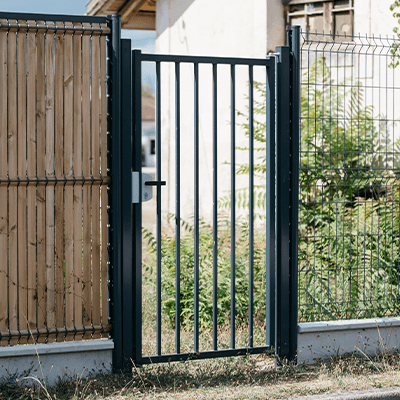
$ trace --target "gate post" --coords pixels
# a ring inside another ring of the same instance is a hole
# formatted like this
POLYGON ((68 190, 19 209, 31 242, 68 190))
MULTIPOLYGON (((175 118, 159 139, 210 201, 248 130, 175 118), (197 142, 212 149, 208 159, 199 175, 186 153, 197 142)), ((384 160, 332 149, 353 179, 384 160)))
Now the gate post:
POLYGON ((109 256, 110 262, 110 269, 109 273, 110 279, 109 289, 110 307, 110 314, 112 326, 112 337, 114 342, 113 361, 113 369, 118 370, 122 368, 122 310, 121 285, 122 281, 121 270, 122 249, 121 242, 121 141, 121 116, 120 112, 121 98, 121 54, 120 43, 121 27, 120 16, 116 15, 108 16, 111 21, 111 39, 109 43, 108 84, 108 90, 109 94, 108 101, 109 118, 108 121, 110 158, 109 163, 111 179, 111 184, 109 193, 110 217, 110 252, 109 256))
POLYGON ((111 253, 110 296, 112 324, 112 337, 114 341, 113 366, 114 371, 129 369, 136 356, 135 328, 136 322, 135 294, 136 276, 133 264, 136 254, 133 239, 133 228, 134 224, 132 202, 132 175, 133 159, 136 155, 132 140, 132 82, 131 43, 129 39, 121 39, 120 15, 110 16, 112 28, 112 37, 109 49, 110 68, 109 73, 110 93, 109 100, 111 143, 111 177, 110 207, 112 212, 110 241, 111 245, 111 253))
POLYGON ((277 47, 278 58, 277 67, 277 259, 276 308, 276 331, 275 350, 277 358, 295 360, 297 353, 297 309, 298 305, 297 292, 297 246, 298 206, 299 139, 299 114, 300 94, 299 85, 300 81, 299 68, 300 46, 299 27, 289 27, 287 38, 288 42, 286 46, 277 47))

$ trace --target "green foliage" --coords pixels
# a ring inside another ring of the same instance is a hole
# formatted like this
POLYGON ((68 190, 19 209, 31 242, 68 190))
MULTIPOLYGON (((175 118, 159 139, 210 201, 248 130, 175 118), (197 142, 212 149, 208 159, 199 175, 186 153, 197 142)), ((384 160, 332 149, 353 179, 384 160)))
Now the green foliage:
MULTIPOLYGON (((393 67, 397 67, 399 64, 400 49, 400 45, 399 42, 394 42, 392 45, 391 54, 393 55, 392 62, 390 66, 393 67)), ((390 9, 392 11, 394 18, 396 18, 398 24, 400 25, 400 1, 396 0, 391 4, 390 9)), ((395 27, 393 30, 397 37, 400 39, 400 32, 399 27, 395 27)))
POLYGON ((305 320, 375 317, 397 314, 397 297, 391 289, 399 284, 398 266, 399 262, 399 226, 398 222, 399 206, 399 190, 395 172, 399 160, 393 156, 398 153, 398 143, 391 144, 388 133, 388 124, 383 116, 374 117, 374 106, 365 106, 364 91, 360 82, 345 88, 346 81, 337 84, 330 79, 331 73, 324 59, 320 59, 311 66, 308 76, 303 77, 308 90, 303 90, 301 102, 300 183, 299 224, 299 272, 300 315, 305 320))
MULTIPOLYGON (((181 325, 192 328, 194 319, 194 228, 193 221, 187 221, 181 220, 181 230, 183 234, 180 243, 180 295, 181 325)), ((199 322, 200 328, 211 328, 213 313, 212 307, 213 281, 213 234, 212 227, 200 220, 199 239, 199 322)), ((222 216, 218 222, 218 324, 223 325, 230 318, 231 297, 231 245, 230 224, 228 219, 222 216)), ((249 257, 248 234, 248 227, 246 222, 237 220, 235 277, 236 287, 236 321, 240 324, 248 319, 248 263, 249 257)), ((175 324, 175 277, 176 245, 175 236, 164 233, 162 237, 161 255, 162 269, 162 311, 168 318, 173 328, 175 324)), ((254 318, 260 321, 265 320, 265 234, 257 233, 255 237, 254 256, 254 273, 255 277, 254 288, 254 318)), ((143 228, 143 236, 149 247, 151 262, 145 265, 151 283, 155 285, 155 274, 151 265, 155 265, 156 257, 156 240, 153 233, 143 228)))
MULTIPOLYGON (((399 257, 399 183, 397 179, 399 143, 391 143, 388 133, 389 123, 383 116, 374 116, 374 106, 365 105, 365 94, 361 82, 342 81, 335 82, 325 59, 320 56, 304 75, 301 96, 301 116, 299 194, 299 315, 302 320, 312 320, 386 316, 398 314, 399 257)), ((256 123, 256 143, 259 150, 265 151, 264 124, 256 123)), ((244 188, 235 193, 239 206, 248 207, 248 195, 244 188)), ((255 170, 260 173, 265 170, 265 156, 257 159, 255 170)), ((237 166, 237 174, 248 174, 248 164, 237 166)), ((257 187, 255 197, 260 200, 265 193, 265 187, 257 187)), ((265 98, 265 87, 257 85, 258 98, 265 98)), ((229 198, 223 198, 219 204, 223 207, 229 207, 229 198)), ((255 109, 258 114, 266 113, 258 104, 255 109)), ((244 123, 242 127, 248 131, 248 125, 244 123)))

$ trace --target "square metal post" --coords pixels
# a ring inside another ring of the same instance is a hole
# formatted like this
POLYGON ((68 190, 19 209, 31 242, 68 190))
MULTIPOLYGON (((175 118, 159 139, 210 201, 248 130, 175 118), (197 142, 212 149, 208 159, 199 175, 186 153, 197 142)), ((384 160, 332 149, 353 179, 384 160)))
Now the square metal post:
POLYGON ((113 364, 114 371, 122 369, 122 309, 121 286, 122 282, 121 265, 122 254, 121 231, 121 121, 120 115, 121 97, 121 25, 120 16, 113 15, 108 17, 111 22, 111 39, 109 43, 108 95, 108 110, 109 114, 108 125, 110 134, 109 139, 110 160, 109 164, 110 168, 111 183, 109 195, 110 215, 110 282, 109 286, 110 304, 110 312, 112 327, 112 337, 114 341, 113 364))
POLYGON ((299 27, 288 28, 288 46, 278 47, 279 59, 277 65, 277 276, 276 347, 276 355, 281 359, 295 360, 297 355, 297 332, 298 300, 297 296, 298 274, 297 261, 298 227, 299 140, 300 74, 299 67, 300 63, 299 27))
MULTIPOLYGON (((141 364, 142 360, 142 203, 140 201, 132 206, 132 233, 131 242, 133 253, 133 263, 132 267, 134 284, 133 289, 133 317, 134 325, 131 334, 131 338, 133 346, 132 360, 137 364, 141 364)), ((142 187, 141 183, 142 177, 142 120, 141 79, 142 71, 141 73, 142 56, 140 50, 132 50, 132 104, 131 113, 133 120, 133 130, 132 143, 130 148, 132 152, 132 169, 139 172, 139 199, 142 199, 142 187)))
POLYGON ((134 308, 133 303, 135 280, 135 276, 133 268, 132 223, 132 125, 131 104, 132 100, 131 59, 131 39, 121 39, 121 123, 122 131, 121 142, 122 146, 121 151, 121 214, 122 244, 122 339, 122 368, 127 369, 133 366, 131 360, 134 356, 134 345, 132 335, 134 331, 134 308))
POLYGON ((299 196, 299 161, 300 113, 300 26, 289 26, 287 29, 287 44, 290 50, 290 125, 290 156, 290 213, 291 217, 290 226, 290 287, 291 299, 290 316, 291 326, 290 334, 291 338, 290 343, 290 358, 297 357, 297 334, 298 312, 298 218, 299 196))
POLYGON ((277 252, 276 301, 276 340, 275 349, 276 355, 280 358, 290 358, 290 334, 291 330, 290 325, 290 309, 291 305, 290 298, 290 195, 290 96, 289 73, 289 47, 277 47, 277 53, 279 53, 279 58, 277 64, 277 208, 277 252))

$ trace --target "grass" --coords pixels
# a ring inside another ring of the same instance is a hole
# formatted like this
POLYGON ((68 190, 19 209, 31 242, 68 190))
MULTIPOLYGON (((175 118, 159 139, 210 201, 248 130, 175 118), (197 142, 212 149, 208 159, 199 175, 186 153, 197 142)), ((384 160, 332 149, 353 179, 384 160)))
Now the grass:
POLYGON ((176 363, 151 365, 140 367, 132 366, 132 371, 118 374, 102 375, 90 378, 61 383, 53 387, 44 388, 39 386, 35 388, 20 387, 14 379, 0 385, 0 399, 50 399, 54 400, 103 399, 115 400, 136 399, 266 399, 274 399, 335 392, 350 390, 387 387, 399 385, 400 379, 400 354, 384 354, 374 357, 365 357, 354 354, 309 366, 285 363, 277 369, 274 368, 275 362, 271 355, 245 356, 221 359, 191 361, 176 363))

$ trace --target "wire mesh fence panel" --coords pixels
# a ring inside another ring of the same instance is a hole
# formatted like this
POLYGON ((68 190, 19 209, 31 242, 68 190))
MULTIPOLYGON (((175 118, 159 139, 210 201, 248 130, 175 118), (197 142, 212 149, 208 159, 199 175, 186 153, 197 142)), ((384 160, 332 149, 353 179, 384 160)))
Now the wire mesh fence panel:
POLYGON ((38 20, 38 15, 23 15, 0 13, 0 244, 0 345, 7 345, 107 337, 111 327, 108 320, 107 269, 107 190, 109 183, 107 172, 107 128, 106 37, 110 32, 106 18, 78 19, 55 21, 44 15, 45 20, 38 20))
POLYGON ((299 321, 330 320, 397 316, 399 312, 400 266, 399 240, 400 184, 399 174, 400 160, 400 69, 395 67, 394 48, 397 44, 396 40, 378 37, 327 35, 317 33, 310 35, 303 32, 301 51, 301 123, 300 150, 299 227, 299 321))

